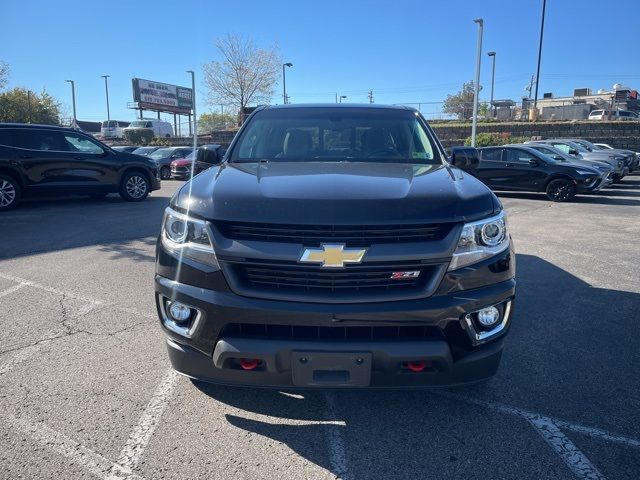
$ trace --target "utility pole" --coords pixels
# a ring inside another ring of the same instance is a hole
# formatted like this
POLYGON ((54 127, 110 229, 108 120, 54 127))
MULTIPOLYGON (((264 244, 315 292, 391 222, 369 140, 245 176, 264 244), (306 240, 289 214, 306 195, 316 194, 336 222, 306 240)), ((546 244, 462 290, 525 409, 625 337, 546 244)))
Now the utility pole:
POLYGON ((477 118, 478 106, 478 98, 480 89, 479 87, 481 63, 482 42, 483 32, 483 18, 478 18, 473 21, 478 24, 477 56, 476 69, 476 73, 473 110, 472 127, 472 147, 476 147, 477 118))
MULTIPOLYGON (((193 144, 194 152, 197 147, 197 119, 196 108, 195 85, 195 76, 194 71, 189 70, 185 72, 191 74, 192 86, 192 100, 193 122, 193 144)), ((193 168, 192 171, 193 173, 193 168)))
POLYGON ((494 94, 495 72, 496 52, 492 51, 488 53, 488 57, 492 57, 493 63, 492 70, 491 91, 490 104, 492 111, 492 117, 495 117, 495 107, 493 106, 494 98, 494 94))
POLYGON ((103 75, 100 77, 104 78, 105 84, 106 99, 107 111, 107 121, 110 121, 109 99, 108 88, 108 81, 107 79, 111 76, 107 75, 103 75))
POLYGON ((27 91, 28 103, 28 123, 31 123, 31 94, 30 90, 27 91))
POLYGON ((73 117, 74 123, 74 128, 77 128, 76 104, 75 95, 75 82, 72 80, 65 80, 71 84, 72 96, 73 117))
POLYGON ((534 109, 537 108, 538 90, 541 59, 543 40, 544 27, 546 4, 546 0, 543 0, 543 4, 540 35, 538 55, 537 66, 536 80, 534 102, 534 109))
POLYGON ((290 62, 289 62, 282 64, 283 87, 283 100, 284 104, 288 104, 288 97, 286 91, 286 78, 285 67, 291 67, 294 65, 290 62))
POLYGON ((373 91, 371 90, 369 90, 368 94, 369 102, 370 104, 374 103, 373 100, 373 91))

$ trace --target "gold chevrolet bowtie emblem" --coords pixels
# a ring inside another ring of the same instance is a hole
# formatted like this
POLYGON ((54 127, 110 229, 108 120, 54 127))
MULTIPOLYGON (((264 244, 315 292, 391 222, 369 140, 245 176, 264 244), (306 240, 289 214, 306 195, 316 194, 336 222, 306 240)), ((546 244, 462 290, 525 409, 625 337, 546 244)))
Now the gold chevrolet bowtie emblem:
POLYGON ((322 267, 344 267, 345 263, 360 263, 366 253, 366 249, 346 249, 344 244, 322 244, 320 248, 306 248, 301 257, 299 262, 314 263, 320 263, 322 267))

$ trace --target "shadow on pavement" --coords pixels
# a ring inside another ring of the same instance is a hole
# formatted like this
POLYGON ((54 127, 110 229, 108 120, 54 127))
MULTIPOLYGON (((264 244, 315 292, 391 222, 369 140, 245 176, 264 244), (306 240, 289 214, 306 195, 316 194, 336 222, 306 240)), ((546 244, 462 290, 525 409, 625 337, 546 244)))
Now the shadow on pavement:
POLYGON ((143 202, 125 202, 116 195, 110 195, 104 199, 98 200, 83 198, 57 198, 50 200, 35 200, 19 205, 17 209, 0 214, 0 229, 2 233, 0 259, 36 254, 94 245, 106 245, 103 251, 110 251, 118 258, 126 256, 135 260, 153 260, 150 255, 132 245, 134 240, 149 237, 155 237, 144 241, 151 246, 159 232, 163 213, 169 202, 169 197, 158 194, 152 194, 143 202))
MULTIPOLYGON (((611 198, 613 197, 622 196, 626 197, 639 196, 638 194, 623 194, 619 192, 614 192, 609 196, 608 191, 604 190, 602 192, 591 194, 579 194, 565 204, 578 204, 582 203, 587 204, 614 205, 619 205, 640 206, 640 199, 636 200, 632 198, 611 198)), ((550 203, 554 203, 548 199, 544 193, 515 192, 499 191, 495 192, 499 197, 520 199, 533 200, 550 203)))
MULTIPOLYGON (((523 420, 440 396, 437 390, 417 391, 301 391, 295 396, 276 391, 217 386, 193 382, 202 393, 240 410, 294 421, 283 424, 252 418, 241 413, 226 415, 227 421, 235 427, 284 443, 296 453, 339 476, 343 473, 330 454, 331 428, 343 439, 346 462, 352 478, 557 478, 570 476, 570 471, 523 420), (300 421, 344 421, 339 425, 316 424, 294 425, 300 421), (327 395, 333 396, 334 407, 330 407, 327 395)), ((514 319, 498 375, 486 384, 452 389, 456 394, 483 400, 501 402, 543 414, 636 437, 640 436, 640 357, 637 353, 639 293, 593 287, 570 273, 538 257, 522 254, 517 256, 519 285, 514 319)), ((640 471, 640 458, 632 458, 618 465, 598 465, 604 473, 616 478, 633 478, 633 471, 640 471)))

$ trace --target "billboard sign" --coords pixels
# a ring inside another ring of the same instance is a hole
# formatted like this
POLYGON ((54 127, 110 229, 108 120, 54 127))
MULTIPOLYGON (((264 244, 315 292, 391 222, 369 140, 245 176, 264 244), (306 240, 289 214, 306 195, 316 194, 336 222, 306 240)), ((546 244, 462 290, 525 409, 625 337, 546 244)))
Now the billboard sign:
POLYGON ((184 114, 191 113, 193 98, 193 94, 192 89, 164 83, 141 79, 133 78, 132 82, 133 88, 133 100, 138 103, 138 107, 145 109, 184 114))

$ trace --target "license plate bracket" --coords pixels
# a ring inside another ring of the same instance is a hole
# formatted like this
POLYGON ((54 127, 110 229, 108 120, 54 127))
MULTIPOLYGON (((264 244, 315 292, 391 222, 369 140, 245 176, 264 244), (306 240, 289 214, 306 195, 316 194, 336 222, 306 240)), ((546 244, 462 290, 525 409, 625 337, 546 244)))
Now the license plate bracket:
POLYGON ((370 385, 372 354, 368 352, 300 352, 296 351, 291 353, 292 378, 294 385, 302 387, 364 387, 370 385))

